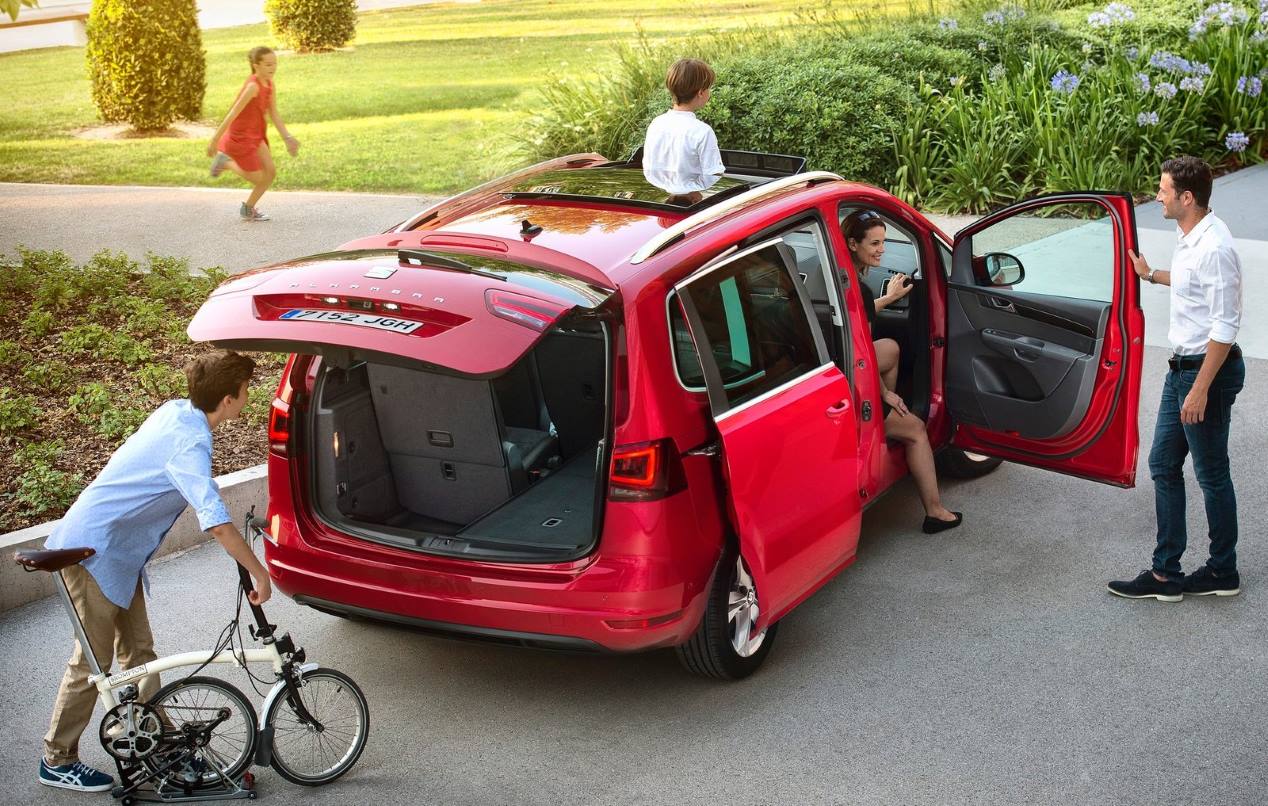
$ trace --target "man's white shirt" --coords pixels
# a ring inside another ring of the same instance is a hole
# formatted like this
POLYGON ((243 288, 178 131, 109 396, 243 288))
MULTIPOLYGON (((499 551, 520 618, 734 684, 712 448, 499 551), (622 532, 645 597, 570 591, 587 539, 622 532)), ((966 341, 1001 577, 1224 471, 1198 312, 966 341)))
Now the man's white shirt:
POLYGON ((1177 227, 1178 239, 1170 269, 1170 324, 1168 338, 1177 355, 1192 355, 1206 353, 1208 341, 1231 344, 1235 341, 1240 327, 1242 308, 1242 271, 1231 234, 1226 225, 1209 211, 1186 235, 1177 227))
POLYGON ((644 144, 643 171, 648 181, 672 194, 683 194, 695 191, 702 191, 712 186, 724 170, 715 134, 709 125, 701 121, 690 111, 669 110, 653 120, 648 128, 644 144))

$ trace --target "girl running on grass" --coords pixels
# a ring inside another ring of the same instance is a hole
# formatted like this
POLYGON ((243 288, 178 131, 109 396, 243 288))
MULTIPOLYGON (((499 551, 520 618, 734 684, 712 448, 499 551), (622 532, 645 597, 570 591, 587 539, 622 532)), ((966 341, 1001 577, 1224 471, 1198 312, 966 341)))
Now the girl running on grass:
POLYGON ((273 77, 277 69, 277 57, 271 48, 261 46, 252 49, 248 55, 252 73, 247 79, 228 114, 213 136, 207 150, 208 156, 213 157, 210 174, 215 179, 227 168, 253 185, 249 198, 240 206, 240 217, 246 221, 268 221, 269 217, 256 209, 255 205, 274 180, 276 173, 267 138, 266 112, 281 135, 291 156, 297 155, 299 143, 288 131, 277 109, 273 77))

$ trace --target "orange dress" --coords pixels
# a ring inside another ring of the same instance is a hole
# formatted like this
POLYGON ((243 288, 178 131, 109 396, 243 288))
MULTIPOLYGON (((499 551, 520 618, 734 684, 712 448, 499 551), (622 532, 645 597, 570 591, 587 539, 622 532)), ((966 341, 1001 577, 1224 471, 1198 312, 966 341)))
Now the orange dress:
POLYGON ((255 171, 263 168, 258 153, 259 145, 268 144, 266 114, 271 105, 274 89, 273 84, 261 82, 254 73, 244 82, 243 89, 253 82, 260 90, 246 105, 230 125, 218 144, 219 150, 227 154, 245 171, 255 171))

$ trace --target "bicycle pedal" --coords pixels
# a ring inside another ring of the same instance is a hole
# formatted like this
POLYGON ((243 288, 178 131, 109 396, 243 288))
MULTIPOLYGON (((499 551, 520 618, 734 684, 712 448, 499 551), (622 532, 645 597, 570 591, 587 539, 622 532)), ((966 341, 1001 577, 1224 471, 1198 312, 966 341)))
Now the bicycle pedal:
POLYGON ((254 790, 255 781, 255 777, 253 772, 248 771, 243 773, 240 785, 242 789, 249 790, 254 790))

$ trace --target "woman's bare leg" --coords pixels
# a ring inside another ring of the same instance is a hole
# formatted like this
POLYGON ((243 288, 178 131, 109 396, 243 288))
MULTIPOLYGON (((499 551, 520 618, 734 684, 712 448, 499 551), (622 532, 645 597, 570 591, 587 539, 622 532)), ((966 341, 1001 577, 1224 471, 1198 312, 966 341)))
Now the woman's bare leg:
POLYGON ((253 189, 246 202, 247 207, 253 209, 266 190, 270 187, 276 177, 276 170, 268 146, 262 143, 257 151, 261 162, 261 170, 253 173, 257 174, 257 179, 252 180, 253 189))
POLYGON ((904 442, 908 466, 914 480, 926 514, 939 520, 952 521, 956 519, 955 514, 943 507, 938 486, 935 464, 924 421, 912 414, 902 415, 895 411, 890 413, 885 421, 886 435, 904 442))
POLYGON ((894 391, 898 375, 900 351, 899 344, 893 339, 886 338, 874 341, 878 372, 886 389, 894 391))

